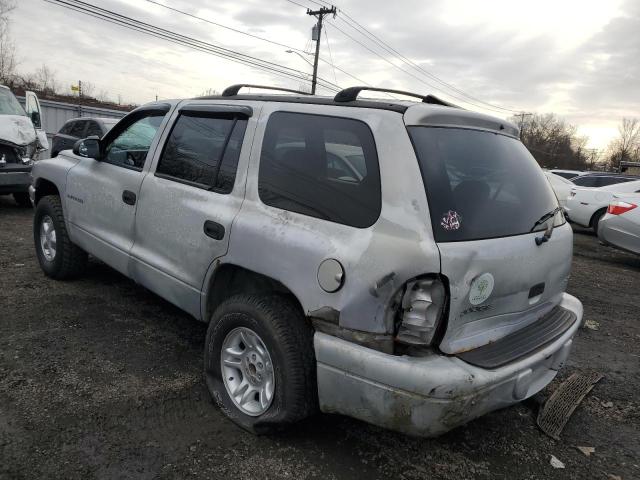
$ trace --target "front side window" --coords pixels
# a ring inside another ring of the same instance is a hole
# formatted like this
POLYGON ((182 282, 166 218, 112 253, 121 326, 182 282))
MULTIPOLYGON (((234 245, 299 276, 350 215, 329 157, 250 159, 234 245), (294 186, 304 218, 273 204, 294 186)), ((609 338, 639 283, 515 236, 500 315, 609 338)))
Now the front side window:
POLYGON ((139 170, 143 168, 148 152, 165 115, 165 113, 159 112, 153 112, 151 114, 138 119, 128 125, 105 146, 103 159, 107 162, 116 165, 139 170))
POLYGON ((184 182, 202 188, 214 190, 220 193, 230 193, 233 188, 242 142, 247 123, 247 119, 239 119, 232 116, 222 116, 205 112, 186 112, 181 115, 176 122, 168 139, 156 171, 156 175, 184 182))
POLYGON ((378 219, 381 207, 381 191, 378 159, 372 132, 365 123, 351 119, 284 112, 276 112, 269 118, 262 148, 259 175, 259 194, 262 201, 267 205, 347 225, 363 228, 370 226, 378 219))
POLYGON ((538 164, 521 142, 514 138, 491 132, 457 128, 447 128, 414 126, 408 128, 418 159, 429 203, 430 213, 435 240, 440 242, 487 239, 523 234, 548 228, 548 221, 540 221, 553 211, 557 213, 548 220, 564 224, 564 217, 558 211, 558 201, 538 164))
POLYGON ((86 134, 87 137, 92 136, 96 136, 101 137, 102 135, 102 131, 99 124, 97 122, 93 121, 88 121, 87 129, 86 134))

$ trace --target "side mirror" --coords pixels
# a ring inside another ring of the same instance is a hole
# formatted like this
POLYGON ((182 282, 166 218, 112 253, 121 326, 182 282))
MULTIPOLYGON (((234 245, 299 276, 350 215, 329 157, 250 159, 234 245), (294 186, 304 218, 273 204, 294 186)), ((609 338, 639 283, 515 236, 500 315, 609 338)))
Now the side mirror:
POLYGON ((38 111, 32 111, 31 114, 31 119, 32 123, 36 129, 42 128, 40 114, 38 111))
POLYGON ((90 136, 90 137, 77 141, 74 145, 73 149, 73 153, 79 156, 89 158, 93 158, 99 161, 100 153, 100 140, 98 136, 90 136))

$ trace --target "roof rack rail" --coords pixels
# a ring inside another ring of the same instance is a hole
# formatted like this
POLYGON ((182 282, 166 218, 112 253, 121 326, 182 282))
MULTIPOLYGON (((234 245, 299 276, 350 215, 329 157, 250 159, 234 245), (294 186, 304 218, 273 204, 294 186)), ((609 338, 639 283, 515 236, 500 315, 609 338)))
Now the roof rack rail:
POLYGON ((344 89, 337 93, 333 100, 336 102, 346 102, 355 101, 361 91, 373 91, 398 94, 418 98, 420 98, 422 102, 427 103, 459 108, 455 105, 445 101, 435 96, 429 94, 425 96, 425 95, 399 90, 363 86, 357 86, 355 87, 351 87, 344 89))
POLYGON ((256 88, 271 90, 281 91, 305 95, 310 95, 309 93, 290 89, 270 86, 257 85, 251 84, 236 84, 226 88, 222 93, 221 96, 226 97, 233 96, 237 95, 240 89, 245 87, 256 88))

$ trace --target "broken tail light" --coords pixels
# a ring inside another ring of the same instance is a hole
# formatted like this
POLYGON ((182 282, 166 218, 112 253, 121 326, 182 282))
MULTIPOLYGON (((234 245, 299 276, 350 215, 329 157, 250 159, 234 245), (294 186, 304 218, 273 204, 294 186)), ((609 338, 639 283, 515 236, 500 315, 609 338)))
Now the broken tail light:
POLYGON ((441 280, 436 278, 414 280, 408 283, 402 299, 401 310, 401 319, 396 338, 397 342, 418 346, 429 346, 432 342, 440 324, 443 313, 446 295, 445 288, 441 280))
POLYGON ((636 208, 638 205, 630 203, 623 201, 617 200, 611 202, 608 207, 607 212, 613 215, 620 215, 636 208))

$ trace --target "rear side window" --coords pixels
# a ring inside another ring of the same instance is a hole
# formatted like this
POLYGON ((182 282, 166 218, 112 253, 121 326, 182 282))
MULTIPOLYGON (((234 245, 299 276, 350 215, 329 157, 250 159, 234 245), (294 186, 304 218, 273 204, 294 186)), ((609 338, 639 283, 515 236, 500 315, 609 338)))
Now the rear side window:
POLYGON ((69 134, 69 133, 75 122, 68 122, 63 125, 59 132, 61 134, 69 134))
POLYGON ((381 206, 381 191, 378 159, 372 132, 365 123, 351 119, 276 111, 269 119, 262 148, 259 175, 259 194, 262 201, 267 205, 342 224, 363 228, 371 226, 379 217, 381 206))
POLYGON ((583 176, 572 180, 572 182, 576 185, 584 187, 594 187, 598 186, 598 179, 597 177, 587 176, 583 176))
POLYGON ((74 122, 73 122, 71 127, 69 131, 69 135, 79 138, 82 138, 84 135, 85 126, 86 122, 84 121, 76 121, 74 122))
POLYGON ((214 190, 221 193, 230 193, 233 189, 240 152, 247 121, 229 116, 220 117, 201 112, 195 113, 188 112, 181 115, 172 129, 156 171, 156 175, 184 182, 197 187, 214 190))
POLYGON ((419 127, 408 127, 418 158, 429 204, 431 220, 435 239, 439 242, 486 239, 523 234, 547 228, 547 222, 538 223, 546 214, 558 208, 558 203, 549 183, 535 160, 521 142, 511 137, 490 132, 453 128, 419 127))
POLYGON ((598 185, 596 186, 605 186, 628 182, 632 180, 633 179, 628 178, 624 178, 612 176, 604 176, 599 178, 598 185))

